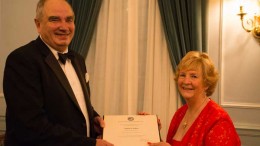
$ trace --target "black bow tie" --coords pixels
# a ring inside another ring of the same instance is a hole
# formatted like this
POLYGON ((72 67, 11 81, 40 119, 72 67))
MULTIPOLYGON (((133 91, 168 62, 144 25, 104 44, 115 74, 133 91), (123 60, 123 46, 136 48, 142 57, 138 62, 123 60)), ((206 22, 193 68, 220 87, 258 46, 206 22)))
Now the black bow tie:
POLYGON ((74 54, 68 53, 63 53, 65 54, 61 53, 58 53, 59 59, 63 64, 65 64, 67 59, 70 58, 68 59, 72 59, 73 55, 74 54))

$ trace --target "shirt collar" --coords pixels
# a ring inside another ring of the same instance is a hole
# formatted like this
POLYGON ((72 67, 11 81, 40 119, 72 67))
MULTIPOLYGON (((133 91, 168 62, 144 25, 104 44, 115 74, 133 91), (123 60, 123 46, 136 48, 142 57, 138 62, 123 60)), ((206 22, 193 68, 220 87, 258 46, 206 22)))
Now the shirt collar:
MULTIPOLYGON (((40 34, 41 41, 42 40, 44 42, 53 54, 57 60, 59 59, 58 52, 58 51, 53 48, 50 46, 45 42, 44 41, 41 36, 40 34)), ((59 52, 61 53, 67 53, 68 52, 68 48, 66 48, 64 52, 59 52)))

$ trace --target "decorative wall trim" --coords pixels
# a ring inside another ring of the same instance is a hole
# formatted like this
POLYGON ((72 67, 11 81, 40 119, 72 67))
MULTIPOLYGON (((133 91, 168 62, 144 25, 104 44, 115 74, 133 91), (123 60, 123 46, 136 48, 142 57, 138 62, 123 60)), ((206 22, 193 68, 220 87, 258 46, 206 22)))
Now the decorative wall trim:
MULTIPOLYGON (((3 93, 0 93, 0 118, 1 118, 1 116, 5 116, 6 104, 5 104, 4 94, 3 93)), ((0 120, 2 120, 0 119, 0 120)), ((1 121, 0 122, 1 122, 1 121)))
POLYGON ((235 102, 223 102, 221 99, 221 106, 225 108, 232 108, 247 109, 259 109, 260 111, 260 104, 247 103, 235 102))
MULTIPOLYGON (((231 2, 228 0, 220 0, 219 11, 219 21, 218 26, 219 30, 218 34, 219 34, 218 38, 216 38, 210 43, 212 43, 210 47, 211 48, 218 45, 214 44, 214 41, 219 43, 218 50, 211 51, 211 55, 215 58, 213 58, 215 62, 218 66, 217 66, 221 77, 218 84, 216 90, 217 94, 216 92, 217 97, 216 100, 230 115, 234 123, 234 125, 241 139, 241 141, 242 145, 246 146, 251 145, 259 145, 260 135, 260 125, 259 120, 260 122, 259 116, 258 116, 260 112, 260 103, 258 102, 239 102, 239 100, 235 101, 224 100, 226 99, 223 81, 227 80, 224 76, 224 59, 225 55, 224 53, 226 48, 224 47, 223 43, 225 43, 224 36, 225 35, 223 29, 224 25, 223 21, 225 21, 224 18, 224 3, 227 2, 231 2)), ((215 8, 215 2, 212 6, 212 8, 215 8)))
POLYGON ((0 93, 0 111, 1 109, 0 114, 0 134, 6 133, 5 132, 6 128, 5 123, 5 106, 6 108, 4 101, 4 94, 2 93, 0 93))
POLYGON ((251 125, 245 124, 235 124, 236 129, 242 130, 253 131, 258 131, 260 134, 260 125, 256 125, 250 124, 251 125))
POLYGON ((5 132, 6 128, 5 121, 5 117, 4 116, 0 116, 0 134, 5 132))
POLYGON ((254 129, 240 128, 236 128, 238 133, 239 133, 240 136, 255 137, 260 137, 260 129, 254 129))
POLYGON ((221 77, 217 86, 218 98, 218 102, 222 107, 227 108, 246 109, 260 110, 260 104, 259 102, 253 103, 255 102, 250 102, 244 103, 246 102, 232 101, 225 101, 224 88, 224 80, 226 80, 223 74, 223 53, 222 53, 226 48, 223 47, 223 39, 224 33, 223 35, 224 15, 225 17, 224 10, 224 3, 228 2, 230 0, 221 0, 220 3, 220 10, 219 31, 219 46, 218 63, 219 67, 218 69, 221 77))

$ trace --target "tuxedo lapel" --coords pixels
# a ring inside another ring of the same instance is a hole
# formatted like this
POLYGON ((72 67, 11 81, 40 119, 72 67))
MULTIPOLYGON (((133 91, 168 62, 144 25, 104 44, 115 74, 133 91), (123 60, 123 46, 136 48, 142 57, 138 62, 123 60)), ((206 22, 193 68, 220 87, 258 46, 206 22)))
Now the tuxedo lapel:
POLYGON ((53 71, 58 79, 61 83, 62 85, 65 89, 71 99, 78 108, 80 111, 80 108, 75 96, 72 89, 66 76, 61 68, 58 63, 56 59, 53 54, 49 53, 45 59, 46 62, 53 71))
MULTIPOLYGON (((40 49, 39 49, 42 53, 45 58, 45 61, 47 64, 55 74, 57 78, 66 91, 68 93, 69 97, 79 110, 80 112, 81 110, 74 93, 66 76, 64 72, 60 66, 57 60, 50 50, 39 37, 38 37, 36 41, 37 42, 40 49)), ((82 74, 83 73, 80 69, 79 64, 79 62, 74 60, 78 60, 77 59, 73 57, 72 62, 74 68, 77 74, 81 84, 84 95, 85 98, 88 111, 90 111, 92 110, 92 106, 91 106, 89 98, 89 94, 87 90, 86 83, 84 83, 84 78, 82 74)), ((92 115, 91 112, 88 113, 92 115)))
POLYGON ((39 51, 42 53, 43 57, 45 57, 45 61, 47 64, 55 74, 57 78, 66 91, 68 93, 69 97, 79 110, 81 111, 79 105, 71 87, 67 78, 65 74, 59 64, 57 60, 50 50, 42 40, 41 40, 39 36, 36 40, 36 43, 38 46, 39 51))

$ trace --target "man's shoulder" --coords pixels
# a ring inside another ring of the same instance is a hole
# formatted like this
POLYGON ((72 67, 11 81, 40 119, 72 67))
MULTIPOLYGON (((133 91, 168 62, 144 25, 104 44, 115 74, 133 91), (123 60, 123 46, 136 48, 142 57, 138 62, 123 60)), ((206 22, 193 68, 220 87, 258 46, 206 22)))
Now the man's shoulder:
POLYGON ((22 58, 26 59, 24 58, 30 59, 35 58, 39 58, 39 56, 43 53, 39 53, 42 52, 44 50, 49 50, 47 49, 42 49, 47 46, 44 46, 44 42, 43 44, 42 41, 37 38, 38 39, 33 40, 26 44, 17 48, 10 52, 9 56, 8 54, 8 59, 10 59, 14 60, 14 58, 16 58, 15 60, 21 58, 22 60, 22 58))
POLYGON ((17 48, 10 53, 18 53, 31 51, 36 49, 32 49, 35 48, 41 45, 41 40, 38 40, 38 38, 36 39, 31 41, 26 44, 23 45, 17 48))

